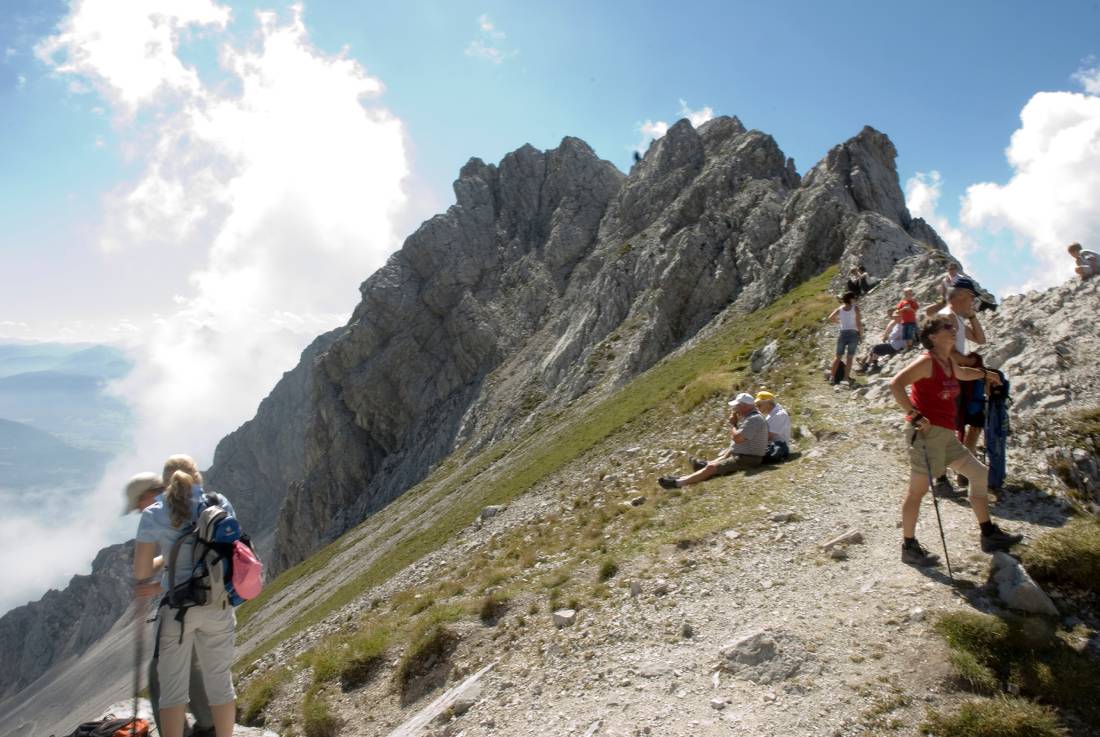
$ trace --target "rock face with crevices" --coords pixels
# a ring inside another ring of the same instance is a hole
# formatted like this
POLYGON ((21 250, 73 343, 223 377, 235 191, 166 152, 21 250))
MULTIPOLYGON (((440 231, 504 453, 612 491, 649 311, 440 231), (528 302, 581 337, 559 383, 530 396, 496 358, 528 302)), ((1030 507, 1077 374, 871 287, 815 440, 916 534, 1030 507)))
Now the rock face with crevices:
POLYGON ((0 617, 0 659, 5 665, 0 671, 0 699, 28 685, 54 665, 68 657, 81 654, 112 627, 131 602, 133 541, 101 549, 95 558, 90 575, 75 575, 64 590, 50 590, 39 600, 11 610, 0 617))
POLYGON ((863 262, 873 275, 888 273, 899 259, 945 247, 926 224, 908 215, 894 165, 896 151, 886 135, 869 128, 834 149, 802 179, 771 137, 724 116, 695 128, 686 120, 673 125, 626 177, 577 139, 566 138, 557 149, 542 152, 525 145, 494 165, 471 159, 455 183, 456 205, 425 223, 362 288, 363 299, 346 328, 316 363, 303 478, 291 486, 279 517, 274 567, 278 571, 295 564, 424 478, 435 464, 461 445, 472 450, 516 434, 543 412, 614 390, 693 337, 724 309, 756 310, 836 261, 863 262))

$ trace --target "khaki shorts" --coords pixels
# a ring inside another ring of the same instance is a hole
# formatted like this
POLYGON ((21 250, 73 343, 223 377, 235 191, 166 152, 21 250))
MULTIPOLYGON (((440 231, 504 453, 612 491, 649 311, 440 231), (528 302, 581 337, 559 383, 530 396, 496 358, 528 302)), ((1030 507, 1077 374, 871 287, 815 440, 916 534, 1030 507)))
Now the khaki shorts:
POLYGON ((913 437, 915 430, 911 428, 906 429, 906 441, 910 443, 909 450, 910 467, 912 472, 923 476, 928 474, 924 451, 926 447, 929 465, 931 466, 931 475, 934 479, 944 474, 947 466, 956 461, 971 455, 967 448, 958 440, 955 431, 940 426, 932 425, 926 433, 916 433, 917 437, 914 442, 913 437))
POLYGON ((745 470, 762 465, 763 456, 755 456, 735 454, 714 462, 716 469, 716 475, 728 475, 736 472, 740 470, 745 470))
POLYGON ((176 610, 163 605, 159 611, 160 622, 158 676, 160 684, 160 704, 162 708, 183 705, 189 702, 189 688, 192 652, 198 660, 209 704, 216 706, 233 702, 235 697, 231 671, 235 652, 235 615, 232 607, 194 607, 186 611, 181 639, 181 624, 175 620, 176 610))

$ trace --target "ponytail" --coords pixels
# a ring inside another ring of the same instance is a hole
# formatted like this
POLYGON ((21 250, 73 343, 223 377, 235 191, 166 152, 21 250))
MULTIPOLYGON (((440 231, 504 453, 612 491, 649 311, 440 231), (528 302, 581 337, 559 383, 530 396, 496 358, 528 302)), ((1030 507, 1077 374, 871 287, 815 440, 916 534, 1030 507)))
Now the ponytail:
POLYGON ((170 478, 165 496, 165 500, 170 512, 170 519, 172 527, 179 527, 191 517, 191 498, 193 483, 192 477, 184 471, 175 471, 170 478))
POLYGON ((202 485, 203 479, 193 458, 185 454, 176 454, 171 456, 166 460, 162 475, 166 487, 165 500, 169 509, 172 527, 178 527, 190 519, 192 508, 192 489, 195 484, 202 485))

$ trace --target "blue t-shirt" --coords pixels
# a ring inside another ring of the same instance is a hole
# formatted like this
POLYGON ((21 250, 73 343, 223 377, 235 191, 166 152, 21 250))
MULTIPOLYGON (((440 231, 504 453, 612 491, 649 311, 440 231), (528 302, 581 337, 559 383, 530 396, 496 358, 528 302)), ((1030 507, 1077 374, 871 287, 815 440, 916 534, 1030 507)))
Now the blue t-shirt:
MULTIPOLYGON (((141 513, 136 538, 137 542, 153 543, 157 544, 157 552, 165 558, 161 582, 163 589, 167 592, 169 588, 169 557, 175 541, 182 535, 189 531, 191 522, 197 519, 199 506, 205 493, 200 485, 194 485, 192 489, 192 500, 191 517, 179 527, 172 527, 171 522, 171 514, 162 494, 158 495, 155 501, 141 513)), ((177 586, 189 578, 194 564, 193 558, 194 544, 190 541, 182 544, 178 553, 175 578, 177 586)), ((215 493, 220 505, 235 517, 233 507, 225 497, 215 493)))

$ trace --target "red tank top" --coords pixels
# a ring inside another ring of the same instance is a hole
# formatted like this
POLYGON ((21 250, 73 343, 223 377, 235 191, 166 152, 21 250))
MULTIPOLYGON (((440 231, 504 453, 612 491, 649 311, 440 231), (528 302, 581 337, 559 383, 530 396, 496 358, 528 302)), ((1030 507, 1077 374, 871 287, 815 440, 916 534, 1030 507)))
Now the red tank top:
POLYGON ((909 389, 910 401, 919 413, 928 419, 931 424, 952 430, 956 430, 956 400, 961 388, 952 368, 952 375, 949 377, 936 358, 925 350, 925 354, 932 359, 933 372, 930 378, 921 379, 911 385, 909 389))

